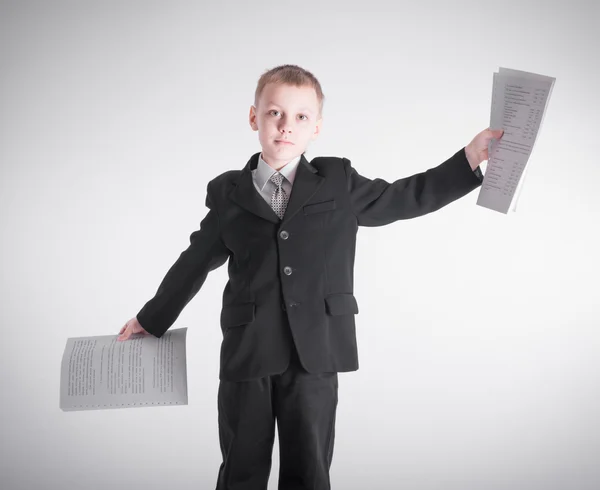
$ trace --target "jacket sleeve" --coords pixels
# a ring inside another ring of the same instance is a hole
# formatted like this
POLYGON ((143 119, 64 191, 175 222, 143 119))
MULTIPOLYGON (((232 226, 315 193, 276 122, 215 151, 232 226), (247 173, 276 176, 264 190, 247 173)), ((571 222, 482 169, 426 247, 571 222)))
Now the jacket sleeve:
POLYGON ((208 273, 224 264, 228 258, 229 252, 221 239, 218 212, 213 206, 213 201, 211 197, 211 182, 207 186, 206 206, 209 210, 200 224, 200 228, 191 234, 189 247, 181 253, 177 261, 173 264, 160 284, 154 297, 146 303, 136 316, 138 321, 144 329, 156 337, 161 337, 175 321, 185 306, 197 293, 205 281, 208 273))
POLYGON ((400 179, 390 183, 380 178, 370 179, 359 174, 351 165, 350 160, 343 158, 348 190, 353 210, 359 225, 372 227, 386 225, 398 220, 414 218, 435 211, 465 195, 481 185, 483 177, 478 166, 474 172, 469 166, 464 147, 444 162, 424 172, 400 179))

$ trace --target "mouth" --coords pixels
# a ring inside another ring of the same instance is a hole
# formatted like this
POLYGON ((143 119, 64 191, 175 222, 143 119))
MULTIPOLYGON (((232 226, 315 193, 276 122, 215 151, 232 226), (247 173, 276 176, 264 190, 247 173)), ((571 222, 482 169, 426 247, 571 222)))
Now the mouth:
POLYGON ((276 143, 286 145, 293 145, 293 143, 285 140, 275 140, 276 143))

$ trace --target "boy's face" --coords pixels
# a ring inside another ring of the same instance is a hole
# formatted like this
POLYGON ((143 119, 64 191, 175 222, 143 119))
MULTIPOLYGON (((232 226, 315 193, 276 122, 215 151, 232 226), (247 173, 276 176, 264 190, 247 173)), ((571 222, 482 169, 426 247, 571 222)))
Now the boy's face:
POLYGON ((265 86, 258 102, 258 107, 250 106, 249 122, 252 129, 259 132, 259 139, 262 149, 262 157, 272 168, 279 169, 292 160, 303 153, 311 141, 317 138, 322 124, 322 118, 318 118, 319 106, 318 99, 314 88, 307 86, 298 87, 284 84, 276 84, 270 83, 265 86), (277 140, 285 140, 292 143, 282 143, 277 140))

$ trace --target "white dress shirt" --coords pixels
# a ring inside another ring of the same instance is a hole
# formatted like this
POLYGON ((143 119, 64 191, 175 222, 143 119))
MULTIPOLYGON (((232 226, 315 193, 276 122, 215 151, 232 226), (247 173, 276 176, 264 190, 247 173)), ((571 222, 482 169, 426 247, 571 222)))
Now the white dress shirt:
MULTIPOLYGON (((274 190, 278 187, 269 178, 277 171, 266 163, 263 159, 261 152, 256 169, 252 170, 253 182, 256 189, 266 202, 271 206, 271 200, 274 190)), ((284 178, 282 185, 283 190, 287 193, 288 200, 291 194, 292 187, 297 169, 301 156, 300 155, 289 162, 278 171, 284 178)))

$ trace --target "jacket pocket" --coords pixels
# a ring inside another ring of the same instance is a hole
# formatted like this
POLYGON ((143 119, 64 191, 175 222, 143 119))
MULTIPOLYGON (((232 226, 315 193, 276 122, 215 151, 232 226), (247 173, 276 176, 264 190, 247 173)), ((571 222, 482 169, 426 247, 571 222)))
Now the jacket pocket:
POLYGON ((359 312, 356 299, 352 293, 335 293, 325 297, 326 310, 327 314, 332 315, 355 314, 359 312))
POLYGON ((303 211, 305 215, 322 212, 332 210, 336 208, 336 200, 331 200, 318 203, 310 204, 303 206, 303 211))
POLYGON ((240 303, 225 306, 222 308, 220 320, 222 328, 226 328, 240 326, 253 322, 255 318, 255 303, 240 303))

